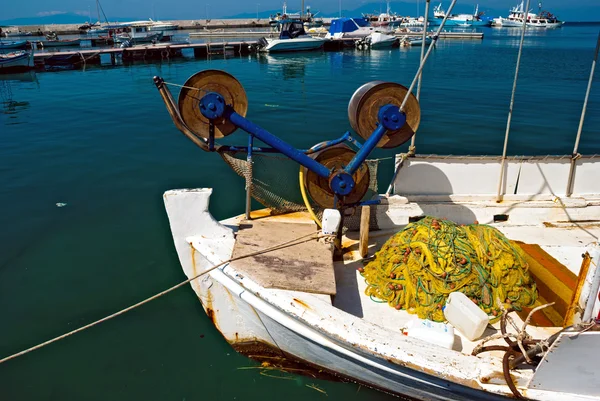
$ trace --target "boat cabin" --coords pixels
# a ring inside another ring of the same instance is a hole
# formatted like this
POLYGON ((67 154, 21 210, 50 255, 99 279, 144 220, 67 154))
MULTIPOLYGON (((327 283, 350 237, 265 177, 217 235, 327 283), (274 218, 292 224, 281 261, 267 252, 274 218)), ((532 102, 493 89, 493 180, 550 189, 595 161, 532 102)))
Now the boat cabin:
POLYGON ((280 32, 279 39, 293 39, 298 37, 307 35, 304 29, 303 23, 299 21, 286 21, 282 23, 280 32))

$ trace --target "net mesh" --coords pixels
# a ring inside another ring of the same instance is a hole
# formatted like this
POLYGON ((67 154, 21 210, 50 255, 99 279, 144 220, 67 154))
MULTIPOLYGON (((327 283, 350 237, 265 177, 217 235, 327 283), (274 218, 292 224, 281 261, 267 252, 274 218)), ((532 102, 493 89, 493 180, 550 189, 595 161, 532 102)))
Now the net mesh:
MULTIPOLYGON (((251 185, 251 194, 254 199, 271 210, 273 214, 281 214, 293 212, 306 211, 300 190, 298 174, 300 164, 284 156, 277 154, 256 153, 252 155, 252 164, 247 163, 245 152, 220 151, 219 153, 223 159, 238 175, 246 180, 246 186, 251 185)), ((369 189, 363 199, 369 199, 378 193, 377 173, 379 160, 375 159, 365 161, 369 169, 370 175, 369 189)), ((357 229, 360 221, 360 208, 350 211, 351 215, 344 218, 344 224, 349 230, 357 229)), ((315 214, 321 219, 323 209, 311 201, 315 214)), ((377 229, 376 213, 372 211, 370 224, 373 229, 377 229)))

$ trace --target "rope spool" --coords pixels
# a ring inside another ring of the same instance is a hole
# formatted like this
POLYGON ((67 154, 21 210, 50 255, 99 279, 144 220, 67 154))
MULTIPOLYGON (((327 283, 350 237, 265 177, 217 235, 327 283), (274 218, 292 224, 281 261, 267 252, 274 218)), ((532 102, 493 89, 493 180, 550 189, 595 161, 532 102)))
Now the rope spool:
POLYGON ((422 318, 437 321, 445 321, 442 309, 449 294, 455 291, 463 292, 485 312, 493 318, 500 315, 503 307, 518 310, 524 307, 533 305, 537 298, 536 286, 528 271, 528 266, 521 249, 493 227, 475 224, 466 226, 459 226, 452 222, 431 217, 426 217, 419 221, 408 225, 405 229, 391 237, 377 254, 375 259, 360 270, 368 285, 365 291, 375 302, 386 302, 392 307, 405 310, 422 318))

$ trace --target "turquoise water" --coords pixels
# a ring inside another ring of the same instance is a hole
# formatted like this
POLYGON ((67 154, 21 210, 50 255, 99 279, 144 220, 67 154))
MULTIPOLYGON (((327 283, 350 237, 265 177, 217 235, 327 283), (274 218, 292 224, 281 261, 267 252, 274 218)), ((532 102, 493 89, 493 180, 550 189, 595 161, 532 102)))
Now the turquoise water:
MULTIPOLYGON (((185 279, 173 248, 161 195, 167 189, 185 187, 214 187, 211 210, 218 219, 243 212, 243 182, 215 155, 201 152, 175 129, 150 78, 156 74, 179 84, 196 71, 207 68, 224 69, 238 78, 246 89, 250 104, 248 118, 303 148, 347 131, 347 103, 357 86, 371 80, 392 80, 409 85, 417 67, 420 48, 363 52, 311 53, 204 60, 188 59, 169 63, 95 67, 87 70, 0 77, 0 251, 0 356, 8 355, 112 313, 185 279)), ((257 369, 239 369, 256 363, 233 352, 214 328, 188 286, 135 311, 80 334, 0 366, 0 400, 201 400, 326 399, 325 395, 306 386, 316 384, 335 400, 385 400, 387 395, 351 384, 325 382, 297 376, 284 380, 261 376, 257 369)), ((424 73, 422 97, 422 124, 416 139, 419 153, 501 154, 518 44, 518 30, 488 29, 484 41, 444 41, 434 51, 424 73)), ((599 25, 584 25, 527 33, 509 147, 509 154, 568 154, 572 151, 599 25)), ((580 152, 586 154, 600 153, 600 80, 598 71, 589 103, 580 152)), ((390 159, 380 163, 380 190, 385 190, 393 167, 390 159)), ((391 157, 395 152, 379 150, 377 157, 391 157)))

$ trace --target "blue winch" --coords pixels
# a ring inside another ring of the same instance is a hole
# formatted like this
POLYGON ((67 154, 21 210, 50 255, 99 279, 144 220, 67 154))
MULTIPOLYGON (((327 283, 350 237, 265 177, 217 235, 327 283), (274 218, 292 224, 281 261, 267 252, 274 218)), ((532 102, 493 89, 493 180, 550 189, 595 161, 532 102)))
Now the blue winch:
POLYGON ((348 114, 351 127, 365 141, 361 144, 347 132, 338 139, 320 143, 307 150, 299 150, 246 118, 248 103, 245 91, 239 81, 226 72, 218 70, 204 70, 193 75, 183 84, 177 106, 163 79, 159 77, 153 78, 178 129, 205 151, 228 151, 246 152, 249 160, 253 153, 280 153, 304 166, 306 173, 305 188, 314 202, 324 208, 341 208, 370 203, 363 200, 369 186, 370 174, 365 161, 375 147, 394 148, 403 144, 414 135, 420 123, 420 109, 416 97, 405 87, 396 83, 375 81, 364 84, 353 94, 348 107, 348 114), (238 127, 249 134, 247 144, 242 146, 218 145, 215 140, 232 134, 238 127), (253 146, 255 138, 269 146, 263 147, 253 146), (357 150, 350 148, 349 144, 353 145, 357 150))

